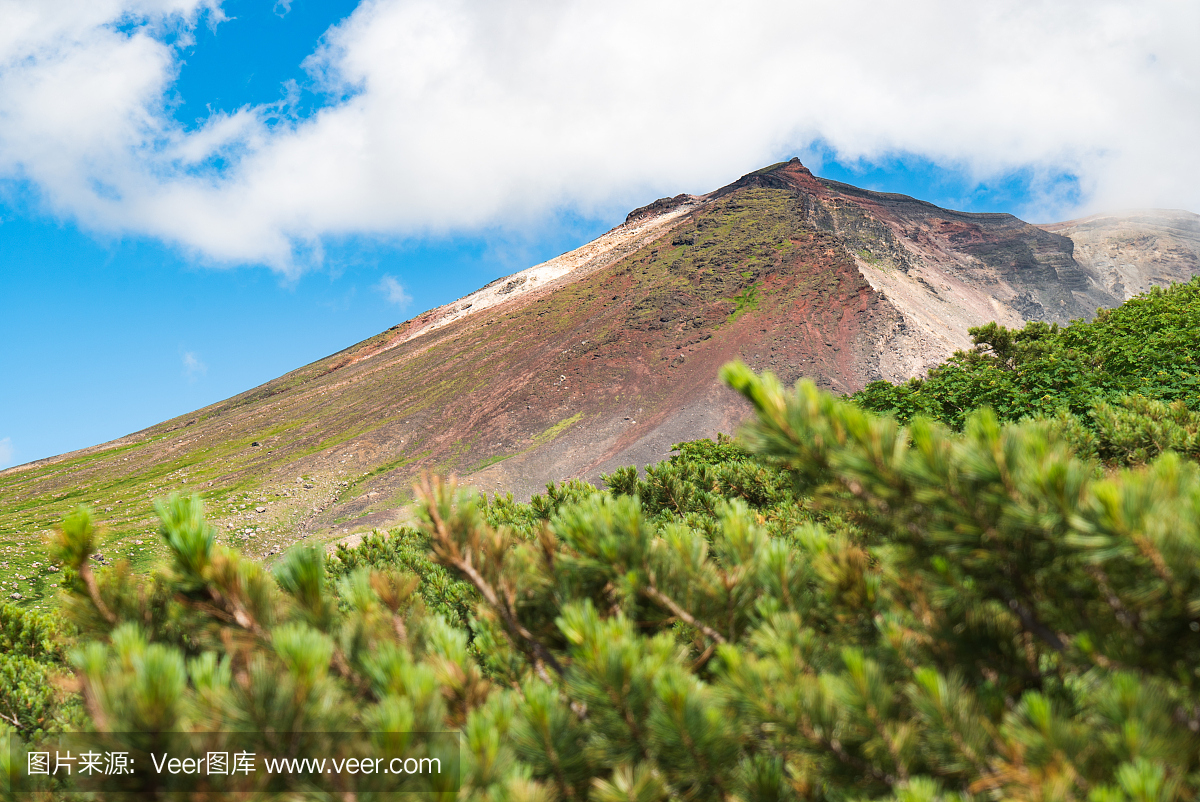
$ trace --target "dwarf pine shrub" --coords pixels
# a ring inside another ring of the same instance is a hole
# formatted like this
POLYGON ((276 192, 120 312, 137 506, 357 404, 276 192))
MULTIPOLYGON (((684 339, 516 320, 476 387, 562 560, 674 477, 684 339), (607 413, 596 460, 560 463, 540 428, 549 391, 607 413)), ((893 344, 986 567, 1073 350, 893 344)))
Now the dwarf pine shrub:
MULTIPOLYGON (((323 748, 369 750, 404 732, 455 732, 461 749, 461 788, 424 787, 442 799, 533 800, 904 800, 1188 800, 1196 796, 1200 768, 1200 467, 1175 453, 1131 439, 1128 448, 1144 448, 1145 467, 1102 473, 1049 421, 1004 422, 987 409, 965 416, 958 430, 919 417, 905 424, 801 383, 792 391, 735 363, 722 375, 756 410, 738 442, 692 446, 643 476, 619 470, 605 492, 571 482, 526 505, 482 496, 435 477, 421 482, 419 525, 327 559, 320 550, 295 548, 271 571, 216 543, 197 498, 173 498, 158 507, 170 559, 150 576, 134 575, 126 565, 90 571, 96 525, 82 511, 64 524, 55 547, 68 575, 64 611, 79 632, 69 655, 92 727, 114 733, 186 731, 245 748, 278 749, 280 734, 346 733, 323 748)), ((236 789, 300 792, 301 788, 248 777, 236 789)), ((1164 400, 1176 440, 1191 424, 1164 400)))

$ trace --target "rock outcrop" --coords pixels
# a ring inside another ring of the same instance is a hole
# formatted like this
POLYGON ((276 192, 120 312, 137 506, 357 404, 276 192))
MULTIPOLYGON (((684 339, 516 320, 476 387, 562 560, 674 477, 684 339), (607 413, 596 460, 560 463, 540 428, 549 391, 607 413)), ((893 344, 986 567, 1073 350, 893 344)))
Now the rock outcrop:
POLYGON ((1188 280, 1195 273, 1200 254, 1200 216, 1182 210, 1142 210, 1119 213, 1094 215, 1083 219, 1043 226, 1045 230, 1070 239, 1074 246, 1073 255, 1077 263, 1097 278, 1110 293, 1122 301, 1155 287, 1188 280))

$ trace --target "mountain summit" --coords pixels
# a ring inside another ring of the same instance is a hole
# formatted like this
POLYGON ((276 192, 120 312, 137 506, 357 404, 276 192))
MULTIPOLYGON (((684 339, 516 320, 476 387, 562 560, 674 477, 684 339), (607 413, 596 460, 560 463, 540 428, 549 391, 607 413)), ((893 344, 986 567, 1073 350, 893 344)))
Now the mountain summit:
POLYGON ((227 536, 252 553, 270 554, 297 535, 331 535, 388 523, 406 502, 414 475, 425 469, 462 474, 482 489, 527 495, 552 480, 596 477, 619 466, 660 460, 675 442, 734 430, 746 408, 716 381, 718 367, 732 358, 776 373, 787 383, 804 375, 837 392, 851 392, 876 379, 900 380, 917 375, 970 343, 967 328, 993 320, 1009 326, 1087 317, 1138 292, 1200 273, 1200 217, 1186 212, 1142 211, 1036 227, 1011 215, 955 212, 902 195, 873 192, 816 177, 796 159, 759 170, 707 195, 667 197, 631 212, 624 224, 574 251, 511 276, 236 397, 103 445, 0 472, 0 535, 21 539, 52 526, 69 505, 90 500, 112 524, 123 552, 152 527, 148 498, 195 488, 206 493, 227 536))

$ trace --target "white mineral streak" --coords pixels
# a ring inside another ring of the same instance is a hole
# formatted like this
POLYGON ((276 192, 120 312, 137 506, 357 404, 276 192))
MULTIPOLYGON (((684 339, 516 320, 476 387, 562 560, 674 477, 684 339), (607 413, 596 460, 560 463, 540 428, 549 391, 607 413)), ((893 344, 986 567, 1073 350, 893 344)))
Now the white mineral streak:
MULTIPOLYGON (((923 262, 907 273, 895 268, 883 268, 866 262, 852 253, 861 273, 873 289, 885 296, 903 317, 905 325, 902 329, 887 333, 878 345, 880 374, 889 381, 898 382, 922 375, 957 351, 970 348, 973 343, 967 329, 992 319, 1008 327, 1020 327, 1026 322, 1020 315, 984 290, 963 279, 952 269, 947 269, 931 260, 923 262)), ((1008 289, 1005 295, 1015 294, 1008 289)))
POLYGON ((696 203, 688 203, 661 214, 620 225, 581 247, 550 260, 497 280, 477 291, 427 313, 429 321, 388 346, 393 347, 478 312, 495 306, 526 293, 546 287, 556 280, 584 268, 597 268, 646 244, 672 223, 695 207, 696 203))

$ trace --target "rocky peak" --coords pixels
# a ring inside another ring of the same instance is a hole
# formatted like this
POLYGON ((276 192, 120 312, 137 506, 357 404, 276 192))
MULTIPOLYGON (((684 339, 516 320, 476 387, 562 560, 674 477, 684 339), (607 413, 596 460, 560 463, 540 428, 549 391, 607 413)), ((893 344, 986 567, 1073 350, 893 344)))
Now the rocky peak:
POLYGON ((661 198, 647 205, 635 209, 626 216, 625 224, 631 224, 646 219, 657 217, 681 206, 697 202, 697 197, 684 193, 673 197, 661 198))
POLYGON ((705 196, 706 200, 718 199, 736 191, 754 187, 795 191, 806 193, 820 192, 821 186, 819 182, 797 157, 793 157, 791 160, 774 164, 743 176, 736 181, 705 196))

